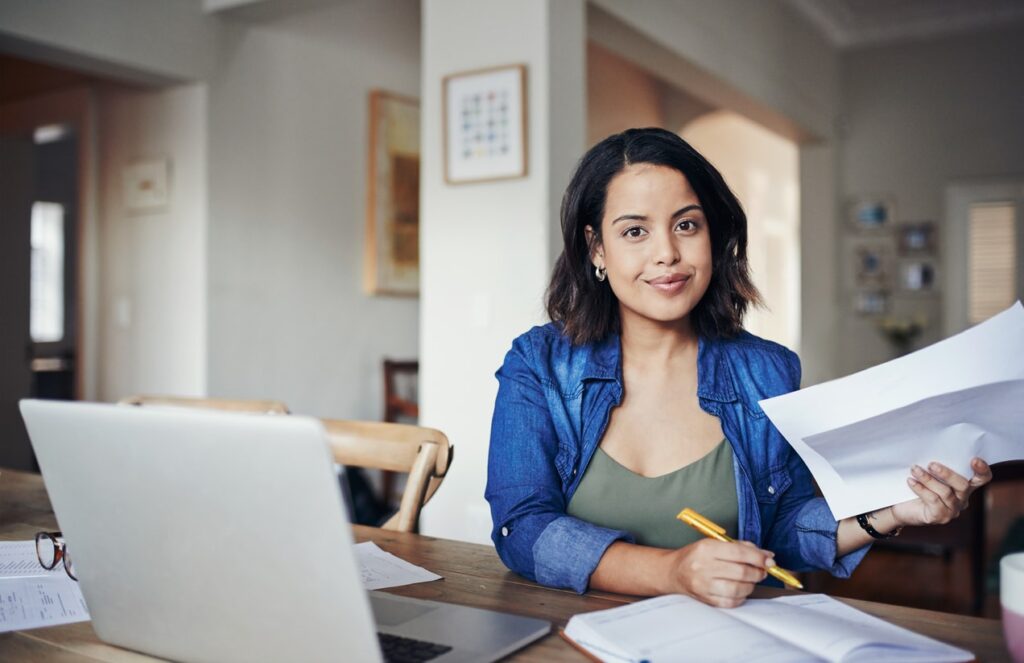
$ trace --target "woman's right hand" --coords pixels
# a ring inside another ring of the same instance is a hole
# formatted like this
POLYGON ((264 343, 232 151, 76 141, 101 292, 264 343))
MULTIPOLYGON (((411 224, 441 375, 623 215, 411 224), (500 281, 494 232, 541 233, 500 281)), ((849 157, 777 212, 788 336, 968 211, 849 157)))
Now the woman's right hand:
POLYGON ((713 606, 725 608, 737 607, 743 603, 753 590, 755 585, 765 579, 767 568, 774 565, 773 553, 759 548, 749 542, 724 542, 711 539, 703 539, 694 543, 670 552, 668 556, 670 581, 677 585, 673 591, 686 594, 713 606))

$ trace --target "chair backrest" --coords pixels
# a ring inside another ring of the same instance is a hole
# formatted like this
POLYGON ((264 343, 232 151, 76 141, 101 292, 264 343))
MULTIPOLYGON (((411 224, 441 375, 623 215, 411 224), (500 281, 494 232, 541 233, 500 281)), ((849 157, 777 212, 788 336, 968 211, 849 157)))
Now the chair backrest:
POLYGON ((444 433, 435 429, 406 424, 378 422, 322 419, 328 433, 332 451, 337 462, 344 465, 409 473, 398 512, 380 527, 409 533, 415 531, 420 511, 438 489, 451 464, 453 449, 444 433))
POLYGON ((207 398, 169 396, 135 395, 124 398, 119 401, 120 405, 148 406, 186 407, 227 411, 285 415, 290 413, 287 407, 283 402, 272 400, 259 400, 207 398))

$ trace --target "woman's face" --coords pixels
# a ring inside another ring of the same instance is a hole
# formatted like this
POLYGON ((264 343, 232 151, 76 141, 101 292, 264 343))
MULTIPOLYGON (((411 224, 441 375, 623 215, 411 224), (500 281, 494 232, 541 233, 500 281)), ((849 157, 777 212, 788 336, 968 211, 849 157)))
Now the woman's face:
MULTIPOLYGON (((628 324, 630 318, 666 323, 682 320, 693 310, 708 288, 712 272, 712 251, 708 223, 698 198, 684 175, 669 167, 642 163, 630 165, 611 180, 607 191, 604 215, 601 221, 602 242, 596 247, 592 256, 593 265, 607 268, 607 279, 619 302, 623 325, 628 324)), ((589 238, 594 232, 589 225, 586 230, 589 238)))

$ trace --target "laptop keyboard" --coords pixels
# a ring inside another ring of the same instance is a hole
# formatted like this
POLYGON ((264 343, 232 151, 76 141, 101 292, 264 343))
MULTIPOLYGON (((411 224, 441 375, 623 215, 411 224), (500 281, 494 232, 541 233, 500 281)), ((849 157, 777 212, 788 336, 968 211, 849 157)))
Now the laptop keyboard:
POLYGON ((384 659, 388 663, 415 663, 431 660, 451 650, 452 647, 429 642, 382 633, 377 633, 384 659))

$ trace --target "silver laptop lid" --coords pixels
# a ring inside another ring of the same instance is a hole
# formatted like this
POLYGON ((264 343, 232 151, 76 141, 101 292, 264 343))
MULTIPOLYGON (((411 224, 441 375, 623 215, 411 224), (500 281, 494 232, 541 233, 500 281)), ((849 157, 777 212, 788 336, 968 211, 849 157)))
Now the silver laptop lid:
POLYGON ((59 524, 67 541, 98 636, 107 642, 169 658, 194 661, 380 660, 368 599, 361 585, 350 532, 324 430, 318 421, 299 417, 270 417, 187 410, 151 410, 108 405, 24 400, 21 408, 59 524))

